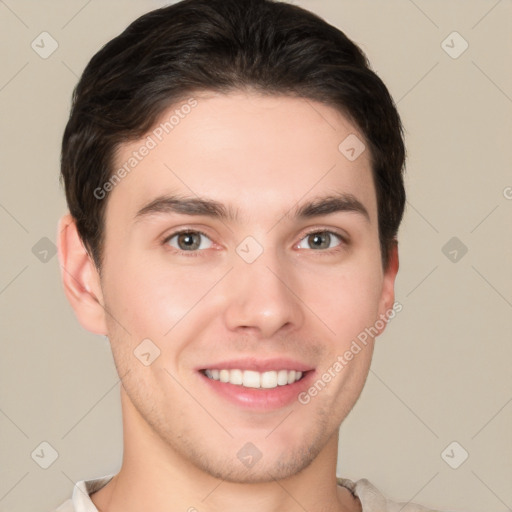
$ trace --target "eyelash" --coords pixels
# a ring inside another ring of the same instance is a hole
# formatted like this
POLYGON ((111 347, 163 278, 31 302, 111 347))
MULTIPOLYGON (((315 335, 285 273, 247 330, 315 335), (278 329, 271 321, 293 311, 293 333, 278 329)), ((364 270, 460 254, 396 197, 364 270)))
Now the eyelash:
MULTIPOLYGON (((194 233, 202 235, 209 239, 211 238, 207 234, 200 230, 194 229, 183 229, 174 232, 163 239, 162 245, 166 245, 174 237, 184 233, 194 233)), ((183 255, 187 257, 195 257, 199 256, 202 251, 198 250, 192 251, 184 251, 177 249, 173 247, 172 251, 179 255, 183 255)))
MULTIPOLYGON (((320 253, 322 255, 332 255, 344 249, 348 243, 346 237, 338 232, 326 229, 317 228, 307 232, 300 238, 299 243, 305 238, 313 234, 327 233, 336 237, 340 240, 340 244, 333 248, 322 250, 317 250, 309 249, 312 251, 320 253)), ((196 229, 183 229, 174 232, 164 238, 161 245, 167 245, 170 240, 176 236, 185 233, 192 233, 199 234, 211 240, 209 236, 203 231, 196 229)), ((174 252, 179 255, 183 255, 187 257, 196 257, 201 255, 204 250, 184 251, 172 247, 174 252)))

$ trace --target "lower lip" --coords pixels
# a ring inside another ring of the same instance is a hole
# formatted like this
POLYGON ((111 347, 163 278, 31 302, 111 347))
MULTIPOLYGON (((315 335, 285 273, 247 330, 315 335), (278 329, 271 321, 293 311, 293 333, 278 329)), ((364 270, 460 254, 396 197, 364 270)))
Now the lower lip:
POLYGON ((309 387, 315 373, 314 369, 304 373, 303 378, 291 384, 276 387, 268 389, 262 388, 250 388, 238 385, 222 382, 209 378, 201 372, 198 372, 201 378, 217 393, 232 403, 239 407, 255 410, 264 411, 275 410, 291 404, 297 400, 298 395, 309 387))

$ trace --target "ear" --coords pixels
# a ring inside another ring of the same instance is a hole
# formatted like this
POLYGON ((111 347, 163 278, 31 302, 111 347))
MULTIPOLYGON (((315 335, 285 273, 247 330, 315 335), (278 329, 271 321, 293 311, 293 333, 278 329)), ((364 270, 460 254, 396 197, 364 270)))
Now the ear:
POLYGON ((96 334, 106 335, 107 331, 104 306, 99 274, 93 261, 86 250, 78 233, 75 221, 69 213, 60 218, 58 229, 58 254, 61 270, 61 277, 65 293, 81 325, 87 330, 96 334))
POLYGON ((385 320, 383 327, 379 331, 379 336, 384 331, 387 324, 387 320, 395 316, 395 310, 394 306, 395 300, 395 296, 394 289, 396 276, 399 268, 398 243, 395 239, 389 253, 388 265, 384 272, 382 289, 378 312, 379 314, 379 319, 385 320))

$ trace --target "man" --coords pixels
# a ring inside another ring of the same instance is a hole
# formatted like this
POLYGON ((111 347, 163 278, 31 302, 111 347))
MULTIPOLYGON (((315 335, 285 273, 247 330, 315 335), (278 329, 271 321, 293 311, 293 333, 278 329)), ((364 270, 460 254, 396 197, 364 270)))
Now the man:
POLYGON ((92 58, 75 90, 71 115, 63 138, 62 175, 70 212, 60 220, 59 254, 65 291, 81 324, 92 332, 108 336, 120 378, 125 450, 120 473, 77 484, 72 497, 58 511, 281 511, 421 511, 425 507, 388 501, 369 481, 335 478, 339 427, 359 397, 369 371, 374 339, 402 306, 394 300, 394 283, 398 268, 397 233, 405 202, 402 174, 405 154, 400 119, 384 83, 370 70, 364 55, 343 33, 307 11, 288 4, 266 0, 187 0, 142 16, 92 58))

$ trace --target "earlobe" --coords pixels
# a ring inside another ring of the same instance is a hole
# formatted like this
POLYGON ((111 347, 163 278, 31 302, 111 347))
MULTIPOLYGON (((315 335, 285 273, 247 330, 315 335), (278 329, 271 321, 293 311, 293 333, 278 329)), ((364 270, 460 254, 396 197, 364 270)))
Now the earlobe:
POLYGON ((60 219, 58 227, 58 256, 61 269, 61 277, 65 293, 81 325, 92 333, 107 335, 104 306, 99 274, 95 265, 80 239, 75 222, 70 214, 66 214, 60 219))
MULTIPOLYGON (((387 318, 394 309, 393 307, 395 300, 395 296, 394 289, 396 276, 399 268, 398 243, 395 239, 389 253, 388 263, 387 267, 384 271, 382 291, 379 307, 379 319, 387 318)), ((381 334, 384 330, 387 322, 385 322, 383 327, 378 334, 381 334)))

